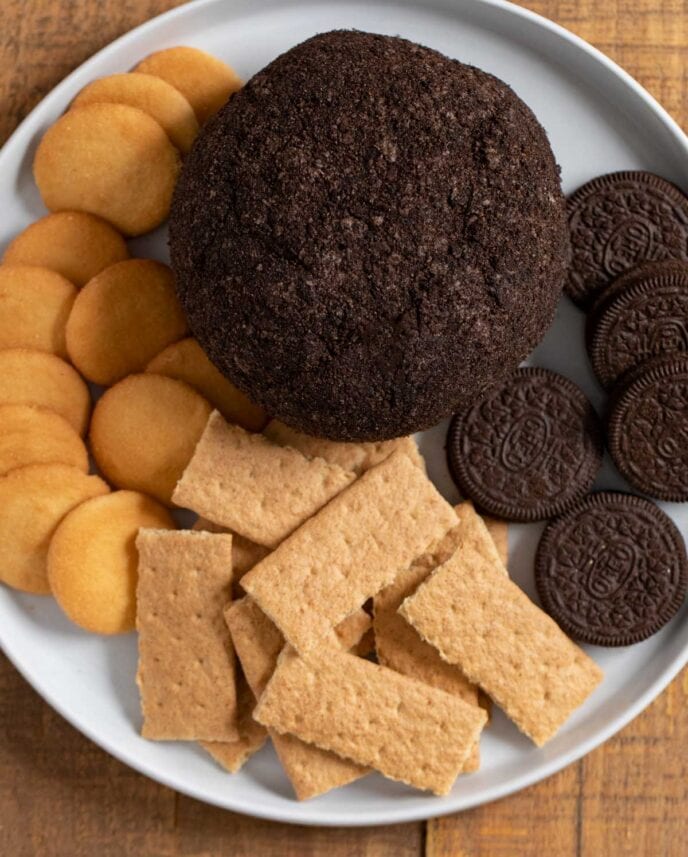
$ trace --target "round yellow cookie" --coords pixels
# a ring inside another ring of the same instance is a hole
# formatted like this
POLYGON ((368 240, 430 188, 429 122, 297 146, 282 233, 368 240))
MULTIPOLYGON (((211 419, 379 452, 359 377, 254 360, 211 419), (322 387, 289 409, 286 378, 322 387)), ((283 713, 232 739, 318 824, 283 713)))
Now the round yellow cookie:
POLYGON ((176 484, 190 460, 213 407, 201 396, 185 383, 155 374, 131 375, 109 389, 98 402, 94 410, 90 431, 91 449, 98 465, 108 480, 119 487, 142 491, 169 505, 176 484))
POLYGON ((89 389, 75 369, 57 356, 44 352, 19 348, 0 351, 0 404, 23 404, 46 408, 56 412, 67 420, 79 434, 83 435, 87 429, 91 403, 89 389))
POLYGON ((65 113, 45 134, 39 144, 34 161, 34 176, 45 205, 50 211, 71 210, 85 211, 102 217, 126 235, 140 235, 160 225, 167 216, 180 164, 178 153, 159 124, 143 111, 126 105, 96 103, 74 108, 65 113))
POLYGON ((82 286, 105 267, 128 258, 129 253, 124 239, 109 223, 94 215, 77 211, 60 211, 46 216, 33 223, 15 237, 7 248, 3 257, 3 263, 40 266, 57 272, 78 287, 82 286))
POLYGON ((103 634, 116 634, 131 631, 135 628, 138 555, 135 544, 139 527, 173 529, 175 525, 170 513, 153 499, 135 491, 118 491, 85 502, 69 513, 60 524, 52 538, 48 555, 48 578, 52 592, 60 606, 71 620, 88 631, 103 634))
POLYGON ((27 405, 0 405, 0 476, 14 469, 31 464, 46 463, 59 463, 72 466, 84 473, 88 472, 89 463, 87 450, 82 440, 71 425, 55 412, 27 405))
POLYGON ((265 427, 267 420, 265 412, 232 384, 211 362, 195 339, 187 338, 168 346, 151 361, 146 368, 146 372, 152 372, 185 381, 201 393, 229 421, 237 424, 251 431, 260 431, 265 427))
POLYGON ((53 353, 66 358, 65 330, 68 318, 77 293, 76 287, 66 279, 52 270, 42 267, 2 264, 0 268, 0 349, 22 347, 53 353))
POLYGON ((173 144, 183 153, 188 153, 199 130, 198 122, 193 109, 181 92, 160 77, 141 73, 133 72, 126 74, 116 74, 93 81, 81 90, 72 103, 72 107, 93 103, 114 103, 125 104, 142 110, 156 120, 167 134, 173 144))
POLYGON ((50 593, 47 574, 47 557, 50 540, 57 526, 67 513, 88 499, 108 492, 109 488, 100 477, 85 474, 79 469, 61 464, 35 464, 13 470, 0 479, 0 558, 0 581, 20 590, 37 594, 50 593))
POLYGON ((215 57, 201 50, 191 47, 179 46, 162 50, 149 55, 136 66, 134 71, 157 76, 166 81, 182 93, 194 109, 198 121, 202 124, 225 104, 231 94, 241 88, 242 81, 231 67, 215 57))
POLYGON ((131 373, 143 370, 150 359, 166 346, 184 336, 187 331, 186 320, 175 293, 172 271, 165 265, 154 260, 132 259, 108 267, 89 282, 78 294, 67 324, 66 338, 69 357, 79 371, 88 379, 101 385, 111 385, 131 373))

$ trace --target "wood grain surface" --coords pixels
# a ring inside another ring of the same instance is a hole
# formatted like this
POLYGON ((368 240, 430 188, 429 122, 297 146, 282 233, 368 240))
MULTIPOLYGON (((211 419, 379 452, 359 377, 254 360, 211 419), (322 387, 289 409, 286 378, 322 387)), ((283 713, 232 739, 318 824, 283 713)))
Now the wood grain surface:
MULTIPOLYGON (((688 850, 688 672, 683 672, 652 706, 616 737, 578 763, 542 783, 494 804, 428 823, 357 830, 294 827, 257 821, 207 806, 158 785, 117 762, 70 727, 35 694, 4 657, 0 655, 0 854, 15 857, 182 857, 312 857, 418 857, 684 857, 688 850)), ((21 119, 63 76, 105 44, 155 14, 179 4, 167 0, 0 0, 0 141, 4 141, 21 119)), ((524 5, 563 24, 603 50, 639 79, 685 128, 688 121, 688 0, 531 0, 524 5)))

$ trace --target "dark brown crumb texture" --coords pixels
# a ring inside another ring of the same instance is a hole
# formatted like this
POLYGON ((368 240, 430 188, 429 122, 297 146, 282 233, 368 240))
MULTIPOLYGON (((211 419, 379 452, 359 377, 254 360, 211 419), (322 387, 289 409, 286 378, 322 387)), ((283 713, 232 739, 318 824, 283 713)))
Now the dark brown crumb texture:
POLYGON ((527 106, 500 79, 402 39, 339 30, 317 36, 283 54, 250 81, 204 128, 184 166, 171 211, 170 244, 179 295, 195 336, 220 370, 271 414, 307 433, 345 440, 374 440, 402 435, 431 426, 513 370, 540 340, 552 319, 568 259, 568 236, 558 171, 545 133, 527 106))

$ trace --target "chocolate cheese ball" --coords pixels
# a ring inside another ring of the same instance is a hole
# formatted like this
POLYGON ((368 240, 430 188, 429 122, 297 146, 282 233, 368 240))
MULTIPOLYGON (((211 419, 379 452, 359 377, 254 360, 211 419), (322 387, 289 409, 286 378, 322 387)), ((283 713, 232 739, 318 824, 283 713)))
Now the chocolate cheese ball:
POLYGON ((217 368, 270 414, 306 433, 338 440, 382 440, 424 429, 469 404, 480 391, 507 376, 539 341, 551 322, 562 287, 569 250, 564 201, 557 166, 544 131, 529 108, 500 79, 403 39, 350 31, 321 34, 289 50, 251 79, 203 129, 185 163, 174 197, 170 222, 170 249, 180 297, 194 334, 217 368))

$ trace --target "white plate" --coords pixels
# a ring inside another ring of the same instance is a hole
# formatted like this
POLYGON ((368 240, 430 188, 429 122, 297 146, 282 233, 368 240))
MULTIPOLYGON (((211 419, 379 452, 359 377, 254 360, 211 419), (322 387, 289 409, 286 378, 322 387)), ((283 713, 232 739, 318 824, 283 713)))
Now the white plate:
MULTIPOLYGON (((0 245, 44 212, 30 174, 36 142, 82 86, 97 76, 126 70, 150 51, 179 43, 197 45, 229 61, 245 79, 286 49, 315 33, 338 27, 402 35, 487 70, 506 80, 532 108, 549 133, 567 192, 595 175, 619 169, 648 168, 688 188, 688 141, 678 127, 642 88, 606 58, 570 33, 527 11, 496 0, 433 0, 424 4, 390 0, 323 2, 234 0, 201 0, 155 19, 108 46, 63 81, 22 124, 0 154, 0 245)), ((81 731, 122 761, 175 789, 202 800, 243 813, 290 822, 336 825, 362 825, 409 821, 452 812, 498 798, 544 778, 583 755, 622 727, 654 698, 688 660, 688 606, 660 634, 641 644, 622 650, 589 649, 607 673, 604 683, 547 747, 538 751, 498 712, 482 743, 482 770, 459 780, 448 798, 434 798, 374 776, 305 804, 296 803, 270 747, 254 757, 239 775, 228 776, 194 744, 145 742, 138 735, 140 716, 135 684, 136 642, 134 635, 109 640, 82 633, 65 619, 51 599, 19 595, 0 586, 0 641, 7 655, 43 697, 81 731)), ((583 354, 583 316, 564 299, 555 324, 533 359, 535 363, 561 371, 583 386, 599 408, 603 400, 583 354)), ((532 558, 541 527, 534 525, 511 529, 512 575, 532 595, 532 558)), ((443 461, 444 426, 420 438, 433 477, 450 500, 456 496, 443 461)), ((135 242, 136 250, 166 258, 165 236, 160 233, 135 242)), ((688 506, 664 505, 686 535, 688 531, 688 506)), ((599 481, 599 487, 623 487, 608 463, 599 481)))

